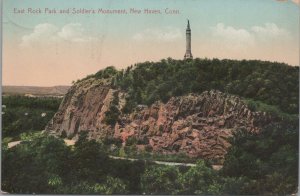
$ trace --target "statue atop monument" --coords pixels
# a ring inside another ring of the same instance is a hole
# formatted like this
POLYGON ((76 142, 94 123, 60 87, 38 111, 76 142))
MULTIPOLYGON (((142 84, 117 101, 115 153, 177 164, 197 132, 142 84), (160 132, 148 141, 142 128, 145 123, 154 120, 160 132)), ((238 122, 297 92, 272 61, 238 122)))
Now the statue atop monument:
POLYGON ((186 52, 184 56, 184 59, 192 59, 193 57, 191 51, 191 32, 189 20, 188 21, 186 32, 186 52))

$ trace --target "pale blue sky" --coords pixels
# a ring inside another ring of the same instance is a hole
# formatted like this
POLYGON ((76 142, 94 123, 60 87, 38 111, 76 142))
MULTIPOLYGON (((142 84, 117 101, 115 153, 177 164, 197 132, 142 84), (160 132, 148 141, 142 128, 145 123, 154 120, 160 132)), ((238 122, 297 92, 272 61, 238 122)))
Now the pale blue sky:
POLYGON ((283 62, 293 65, 299 65, 299 0, 182 0, 3 0, 4 58, 3 83, 17 85, 43 85, 70 84, 72 80, 83 77, 107 66, 113 65, 120 69, 132 64, 149 60, 157 61, 161 59, 171 57, 175 59, 182 59, 185 51, 185 38, 186 18, 190 19, 192 34, 192 52, 195 57, 205 58, 256 59, 283 62), (181 13, 177 15, 150 15, 84 14, 71 15, 53 14, 14 14, 13 9, 30 8, 53 8, 60 9, 75 8, 96 9, 100 8, 107 9, 159 9, 163 12, 165 8, 178 9, 181 13), (60 76, 52 70, 60 69, 60 76), (56 76, 58 80, 51 80, 52 75, 56 76), (24 76, 27 70, 29 76, 24 76), (68 72, 72 67, 72 73, 68 72))
MULTIPOLYGON (((71 22, 77 22, 81 23, 86 27, 95 32, 101 32, 103 23, 109 28, 111 33, 115 33, 120 35, 119 31, 122 27, 122 34, 130 33, 138 28, 159 27, 169 25, 181 28, 185 23, 184 19, 189 18, 193 25, 194 32, 206 32, 209 27, 221 22, 228 25, 240 28, 246 28, 255 25, 261 25, 265 23, 275 23, 279 26, 287 29, 294 34, 299 34, 299 28, 297 28, 299 21, 299 7, 291 2, 278 2, 274 0, 185 0, 4 0, 4 22, 10 21, 20 26, 31 28, 38 24, 48 22, 60 26, 64 25, 71 22), (63 9, 68 8, 107 8, 111 9, 136 8, 151 8, 155 9, 166 8, 180 9, 181 14, 177 16, 155 15, 142 15, 138 16, 134 15, 74 15, 70 16, 58 15, 21 15, 13 14, 13 8, 29 8, 27 7, 38 8, 59 8, 63 9)), ((4 30, 9 30, 19 27, 5 26, 4 30)))

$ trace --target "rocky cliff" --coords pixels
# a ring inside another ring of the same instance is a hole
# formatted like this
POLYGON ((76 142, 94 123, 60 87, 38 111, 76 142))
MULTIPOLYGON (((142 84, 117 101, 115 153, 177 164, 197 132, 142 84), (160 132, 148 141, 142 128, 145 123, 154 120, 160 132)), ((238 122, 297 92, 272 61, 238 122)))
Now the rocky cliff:
POLYGON ((108 135, 104 132, 112 128, 102 122, 105 116, 105 112, 108 111, 110 103, 111 103, 114 90, 110 86, 110 81, 106 80, 99 80, 92 78, 75 84, 70 88, 68 92, 65 96, 57 112, 49 123, 46 127, 46 131, 49 131, 51 134, 60 135, 64 132, 66 133, 68 137, 76 137, 78 132, 83 131, 90 131, 91 137, 98 137, 108 135), (94 133, 98 134, 97 136, 93 135, 94 133))
POLYGON ((169 154, 176 153, 184 153, 192 157, 198 157, 222 161, 230 145, 228 138, 232 136, 233 132, 239 129, 244 129, 250 132, 259 132, 262 127, 269 122, 269 118, 266 114, 259 112, 252 112, 242 100, 238 97, 222 93, 214 90, 210 91, 206 91, 201 94, 191 94, 179 97, 173 97, 166 103, 156 102, 150 106, 140 105, 130 114, 120 114, 119 119, 115 126, 107 125, 104 120, 107 111, 108 111, 113 100, 114 95, 118 96, 118 102, 117 107, 121 110, 124 104, 126 94, 111 88, 108 80, 99 80, 91 78, 78 83, 72 86, 64 98, 58 111, 46 127, 46 131, 52 134, 60 135, 64 132, 70 137, 77 138, 78 132, 83 131, 88 131, 90 138, 100 139, 106 137, 121 138, 124 144, 130 136, 139 141, 137 146, 139 150, 149 148, 156 152, 169 154))

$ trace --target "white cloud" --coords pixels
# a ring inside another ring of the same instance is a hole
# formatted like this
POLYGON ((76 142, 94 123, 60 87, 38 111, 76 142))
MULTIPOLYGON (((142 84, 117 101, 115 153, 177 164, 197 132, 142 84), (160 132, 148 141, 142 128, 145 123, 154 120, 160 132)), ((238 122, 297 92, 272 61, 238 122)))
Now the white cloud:
POLYGON ((171 42, 176 40, 182 37, 182 33, 181 33, 180 29, 172 27, 166 27, 162 29, 147 29, 139 33, 136 33, 133 37, 134 40, 139 41, 158 41, 171 42))
POLYGON ((56 38, 52 35, 54 35, 58 32, 58 28, 54 25, 47 23, 43 23, 45 24, 40 24, 36 25, 32 33, 23 36, 22 39, 21 46, 28 46, 32 44, 32 43, 34 44, 43 40, 48 42, 56 38))
POLYGON ((87 35, 87 33, 84 29, 80 23, 73 23, 67 24, 61 28, 49 23, 42 23, 44 24, 40 24, 36 25, 31 33, 23 36, 22 39, 20 46, 25 47, 40 45, 50 44, 54 43, 58 43, 63 41, 74 42, 85 42, 93 40, 94 38, 87 35))
POLYGON ((80 23, 71 23, 66 25, 61 29, 61 31, 57 33, 58 36, 63 39, 67 41, 76 42, 83 42, 90 41, 92 37, 86 36, 86 33, 84 29, 80 23))
POLYGON ((280 28, 275 24, 273 23, 267 23, 263 26, 254 26, 250 29, 256 34, 256 36, 264 38, 276 38, 280 37, 285 38, 289 38, 290 34, 286 29, 280 28))
POLYGON ((281 40, 286 40, 290 38, 290 34, 287 30, 283 28, 279 28, 276 24, 272 23, 267 23, 262 26, 254 26, 248 29, 240 28, 236 28, 231 26, 227 26, 222 23, 218 23, 216 26, 211 28, 212 30, 213 40, 222 45, 230 49, 235 49, 239 48, 244 49, 248 47, 254 46, 262 42, 274 41, 281 40))
POLYGON ((212 35, 219 40, 231 45, 231 46, 240 47, 248 45, 253 45, 254 41, 254 36, 249 32, 245 29, 241 29, 235 28, 231 26, 226 26, 222 23, 218 23, 215 27, 212 27, 212 35))

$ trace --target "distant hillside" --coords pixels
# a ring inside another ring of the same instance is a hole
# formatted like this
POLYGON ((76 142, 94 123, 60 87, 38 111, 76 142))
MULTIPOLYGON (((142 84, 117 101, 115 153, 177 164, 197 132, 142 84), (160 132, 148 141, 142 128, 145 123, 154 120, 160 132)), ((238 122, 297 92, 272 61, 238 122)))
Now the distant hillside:
POLYGON ((67 92, 70 87, 71 86, 60 86, 46 87, 28 86, 3 86, 2 89, 3 94, 6 95, 25 95, 27 94, 29 96, 61 96, 67 93, 67 92))

